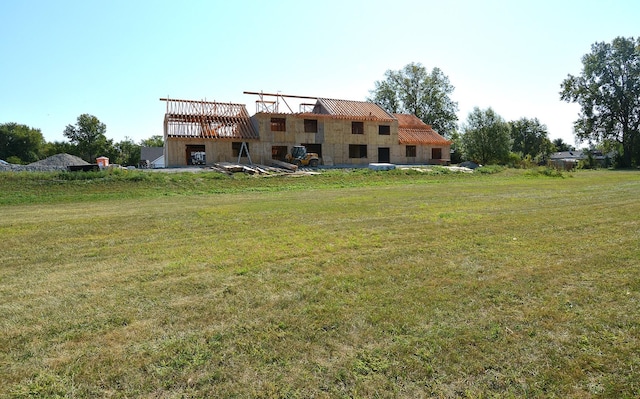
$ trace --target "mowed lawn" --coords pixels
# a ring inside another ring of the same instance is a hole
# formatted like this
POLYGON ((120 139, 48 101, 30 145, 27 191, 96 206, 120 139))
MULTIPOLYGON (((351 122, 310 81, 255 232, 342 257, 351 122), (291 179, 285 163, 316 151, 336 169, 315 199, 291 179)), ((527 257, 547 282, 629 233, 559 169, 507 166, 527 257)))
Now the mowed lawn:
POLYGON ((581 171, 554 177, 518 171, 504 171, 495 175, 383 176, 383 172, 357 175, 357 179, 308 176, 296 179, 245 179, 242 187, 224 193, 225 180, 188 181, 197 188, 154 195, 153 188, 138 194, 133 185, 60 182, 54 189, 61 193, 68 183, 71 197, 36 203, 53 188, 44 183, 23 190, 15 204, 0 205, 0 397, 294 398, 445 397, 592 397, 635 398, 640 396, 640 173, 627 171, 581 171))

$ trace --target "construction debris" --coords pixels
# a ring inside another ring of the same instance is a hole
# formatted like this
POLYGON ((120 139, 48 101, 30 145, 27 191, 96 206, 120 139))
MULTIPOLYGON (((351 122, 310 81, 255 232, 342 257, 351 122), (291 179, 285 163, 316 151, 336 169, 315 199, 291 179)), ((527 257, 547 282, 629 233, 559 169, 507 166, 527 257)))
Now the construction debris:
POLYGON ((232 176, 235 173, 243 173, 253 175, 271 176, 284 175, 296 176, 309 175, 316 175, 321 173, 313 170, 300 169, 295 165, 284 162, 272 161, 274 166, 258 165, 249 165, 226 162, 220 162, 208 167, 212 170, 232 176))
POLYGON ((277 160, 271 160, 272 165, 294 172, 298 170, 298 166, 294 164, 277 160))

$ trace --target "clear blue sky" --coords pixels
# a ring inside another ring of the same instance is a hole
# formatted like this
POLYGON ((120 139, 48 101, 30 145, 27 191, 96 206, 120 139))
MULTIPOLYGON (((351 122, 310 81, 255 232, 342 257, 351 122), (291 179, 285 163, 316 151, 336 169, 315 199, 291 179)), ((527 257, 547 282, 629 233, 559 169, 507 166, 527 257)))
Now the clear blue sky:
POLYGON ((165 104, 157 99, 161 97, 243 103, 253 115, 256 98, 242 91, 260 91, 355 100, 364 100, 387 69, 396 70, 413 61, 428 68, 439 67, 456 87, 451 99, 458 102, 460 123, 464 123, 473 107, 492 108, 506 120, 536 117, 548 126, 550 139, 560 138, 573 145, 572 123, 577 117, 579 106, 559 101, 560 82, 569 74, 580 74, 582 57, 594 42, 609 42, 617 36, 640 36, 640 2, 636 0, 473 1, 437 0, 246 1, 82 0, 1 0, 0 11, 0 123, 15 122, 40 129, 48 141, 62 141, 65 125, 74 124, 81 113, 93 114, 107 125, 107 137, 119 141, 127 137, 137 141, 162 133, 165 104))

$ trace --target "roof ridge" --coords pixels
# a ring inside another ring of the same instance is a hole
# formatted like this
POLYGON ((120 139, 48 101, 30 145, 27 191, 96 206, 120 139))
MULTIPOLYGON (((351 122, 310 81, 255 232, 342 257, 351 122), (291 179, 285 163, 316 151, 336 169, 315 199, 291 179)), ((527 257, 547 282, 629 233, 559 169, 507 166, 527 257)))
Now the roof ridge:
POLYGON ((321 100, 341 101, 350 102, 356 102, 363 103, 374 104, 379 106, 379 104, 369 101, 356 100, 344 99, 333 98, 325 97, 319 97, 316 99, 321 100))
POLYGON ((351 100, 347 100, 324 98, 318 98, 318 102, 329 114, 333 115, 367 117, 383 120, 395 120, 396 118, 378 104, 369 101, 351 100))

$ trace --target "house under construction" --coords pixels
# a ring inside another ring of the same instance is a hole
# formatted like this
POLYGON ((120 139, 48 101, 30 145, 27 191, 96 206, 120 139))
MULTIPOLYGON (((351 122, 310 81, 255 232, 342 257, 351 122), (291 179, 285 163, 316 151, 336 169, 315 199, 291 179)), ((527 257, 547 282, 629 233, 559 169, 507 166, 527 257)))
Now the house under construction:
POLYGON ((235 162, 269 164, 271 159, 282 160, 294 145, 304 145, 308 151, 318 153, 322 165, 353 165, 373 163, 418 164, 449 164, 451 143, 415 116, 406 114, 390 114, 377 104, 366 102, 291 95, 244 92, 258 97, 255 114, 250 116, 245 105, 240 104, 160 98, 167 103, 164 121, 165 165, 170 167, 213 164, 219 162, 235 162), (296 112, 288 104, 294 101, 300 102, 296 112))

